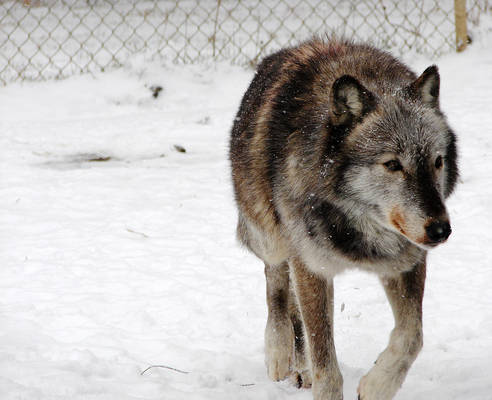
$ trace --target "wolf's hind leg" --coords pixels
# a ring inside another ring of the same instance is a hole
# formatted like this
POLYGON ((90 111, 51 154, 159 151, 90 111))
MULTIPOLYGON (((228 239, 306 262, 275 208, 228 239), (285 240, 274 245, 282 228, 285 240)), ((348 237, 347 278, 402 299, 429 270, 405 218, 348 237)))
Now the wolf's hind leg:
POLYGON ((301 260, 295 258, 290 261, 293 274, 296 292, 304 324, 311 362, 312 388, 314 400, 343 400, 343 379, 339 369, 334 345, 333 330, 333 280, 317 276, 307 269, 301 260))
POLYGON ((289 307, 289 315, 293 326, 295 338, 294 355, 294 360, 290 379, 293 384, 299 388, 307 388, 311 387, 312 382, 310 368, 306 353, 307 349, 303 322, 295 292, 292 282, 290 282, 289 307))
POLYGON ((292 366, 294 354, 294 329, 289 314, 289 268, 287 263, 285 262, 275 266, 272 266, 265 263, 266 289, 266 293, 268 310, 268 318, 265 333, 265 350, 266 364, 269 376, 272 380, 277 381, 282 380, 289 376, 292 370, 292 366))
POLYGON ((414 270, 402 274, 398 277, 390 279, 381 279, 393 311, 395 322, 395 326, 391 334, 388 346, 379 356, 373 368, 361 379, 358 390, 360 400, 390 400, 401 386, 408 371, 421 349, 423 344, 422 323, 422 303, 426 270, 425 262, 415 266, 414 270))

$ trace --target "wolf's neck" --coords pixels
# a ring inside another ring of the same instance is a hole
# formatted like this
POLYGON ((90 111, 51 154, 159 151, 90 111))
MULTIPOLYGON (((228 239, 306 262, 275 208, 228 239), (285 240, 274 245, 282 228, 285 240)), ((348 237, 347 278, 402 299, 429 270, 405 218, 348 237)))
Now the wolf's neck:
POLYGON ((327 239, 336 250, 354 261, 375 261, 399 257, 412 244, 397 234, 378 224, 370 214, 364 213, 356 213, 353 208, 346 210, 340 206, 324 200, 315 202, 310 208, 310 215, 311 225, 307 227, 315 234, 327 239))

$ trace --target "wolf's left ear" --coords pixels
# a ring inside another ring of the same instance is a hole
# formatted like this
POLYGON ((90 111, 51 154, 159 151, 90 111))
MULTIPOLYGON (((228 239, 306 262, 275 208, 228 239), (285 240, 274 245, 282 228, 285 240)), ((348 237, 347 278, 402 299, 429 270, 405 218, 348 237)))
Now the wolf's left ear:
POLYGON ((419 78, 407 87, 407 91, 411 97, 420 99, 423 103, 427 105, 435 108, 439 108, 439 98, 440 78, 437 66, 434 65, 427 68, 422 74, 419 78))
POLYGON ((336 80, 333 84, 330 99, 330 112, 331 120, 334 125, 347 125, 359 120, 366 114, 376 107, 376 101, 374 95, 369 91, 356 79, 349 75, 344 75, 336 80))

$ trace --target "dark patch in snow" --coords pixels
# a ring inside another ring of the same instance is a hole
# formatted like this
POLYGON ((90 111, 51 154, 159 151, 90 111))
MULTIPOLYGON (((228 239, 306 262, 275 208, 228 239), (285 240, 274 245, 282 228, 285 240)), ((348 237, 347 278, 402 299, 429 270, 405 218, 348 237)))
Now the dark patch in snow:
POLYGON ((175 150, 181 153, 186 153, 186 149, 183 146, 175 144, 174 146, 173 146, 175 150))
POLYGON ((112 159, 110 156, 103 156, 101 157, 97 157, 87 160, 89 162, 104 162, 108 161, 112 159))
POLYGON ((119 161, 113 157, 106 154, 100 153, 77 153, 79 154, 67 155, 61 159, 48 161, 41 164, 43 166, 56 169, 69 169, 89 167, 91 164, 98 163, 106 163, 110 161, 119 161))
POLYGON ((211 117, 210 116, 206 116, 196 121, 197 124, 204 125, 210 125, 211 119, 211 117))
POLYGON ((153 85, 149 88, 152 92, 152 96, 155 98, 157 98, 162 90, 163 90, 163 87, 159 85, 153 85))

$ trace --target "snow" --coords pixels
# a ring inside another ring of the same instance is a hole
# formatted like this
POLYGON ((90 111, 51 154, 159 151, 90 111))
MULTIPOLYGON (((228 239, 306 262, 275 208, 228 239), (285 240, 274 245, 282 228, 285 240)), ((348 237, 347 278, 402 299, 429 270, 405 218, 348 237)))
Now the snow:
MULTIPOLYGON (((40 83, 17 83, 0 89, 0 149, 0 218, 2 227, 0 242, 0 399, 28 399, 122 400, 131 399, 312 399, 310 390, 297 390, 287 382, 274 383, 268 380, 264 364, 263 332, 266 321, 265 289, 262 263, 237 245, 235 238, 236 214, 233 201, 227 150, 228 135, 238 104, 254 72, 225 64, 185 66, 153 62, 137 56, 117 71, 40 83), (160 84, 164 89, 155 100, 149 87, 160 84), (175 145, 185 147, 185 154, 176 150, 175 145)), ((492 280, 492 258, 489 252, 492 184, 492 148, 490 98, 492 91, 492 41, 489 36, 462 54, 451 54, 437 61, 441 74, 441 104, 459 138, 462 181, 448 204, 454 232, 448 242, 430 253, 424 310, 425 345, 396 398, 400 400, 421 399, 492 399, 492 300, 489 287, 492 280)), ((375 276, 353 271, 335 278, 335 340, 344 380, 344 398, 355 398, 358 381, 385 346, 393 323, 390 308, 375 276)), ((414 58, 410 64, 420 72, 433 61, 414 58)))

